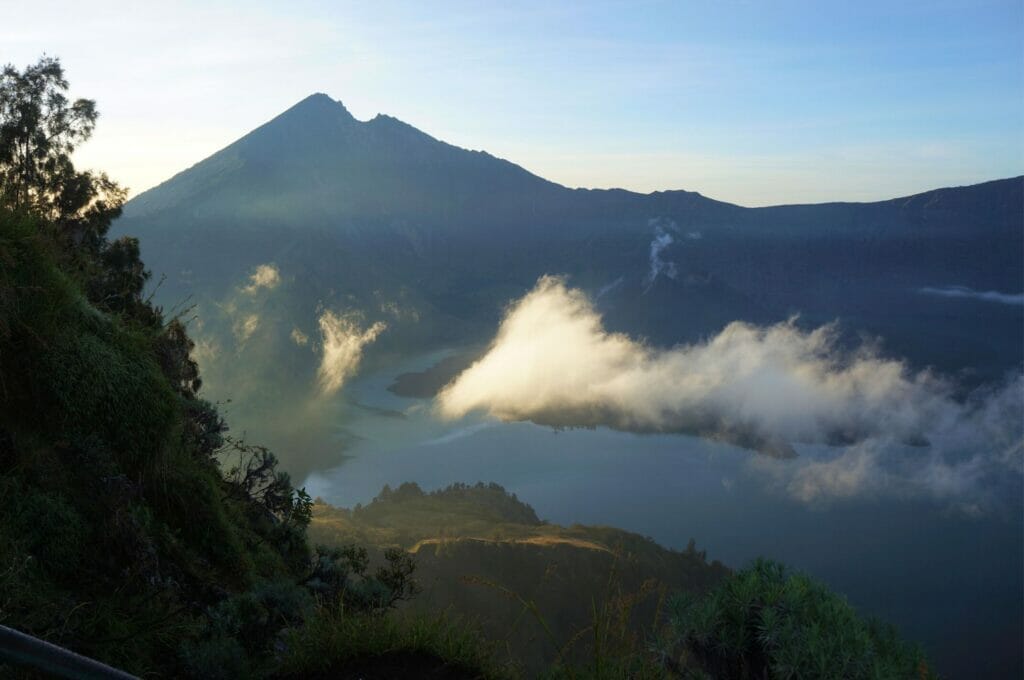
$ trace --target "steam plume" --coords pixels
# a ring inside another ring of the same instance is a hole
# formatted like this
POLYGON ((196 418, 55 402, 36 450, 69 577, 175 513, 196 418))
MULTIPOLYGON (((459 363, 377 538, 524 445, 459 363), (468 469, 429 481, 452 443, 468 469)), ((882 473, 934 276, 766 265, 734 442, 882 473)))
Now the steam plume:
POLYGON ((678 274, 676 266, 674 262, 662 259, 662 252, 674 242, 673 236, 669 233, 659 220, 655 227, 655 235, 650 244, 649 259, 649 269, 644 281, 645 290, 650 288, 658 276, 663 274, 672 279, 676 278, 678 274))

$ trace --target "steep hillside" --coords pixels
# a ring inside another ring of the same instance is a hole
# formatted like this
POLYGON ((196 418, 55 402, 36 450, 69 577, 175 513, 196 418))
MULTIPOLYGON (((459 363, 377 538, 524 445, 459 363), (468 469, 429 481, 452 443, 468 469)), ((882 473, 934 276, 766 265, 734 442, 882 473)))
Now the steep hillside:
MULTIPOLYGON (((207 613, 247 597, 265 607, 276 596, 295 598, 293 609, 280 615, 296 620, 313 601, 295 584, 310 559, 304 536, 306 504, 265 457, 256 472, 250 450, 239 449, 241 469, 237 475, 223 474, 215 457, 227 444, 224 424, 213 407, 196 395, 197 377, 188 358, 189 342, 176 320, 164 324, 157 311, 142 305, 131 313, 97 309, 86 296, 79 282, 58 264, 59 248, 39 221, 0 212, 0 476, 0 622, 140 673, 165 674, 203 668, 209 629, 207 613)), ((265 638, 227 633, 238 653, 222 649, 237 664, 265 653, 265 638)))
MULTIPOLYGON (((146 678, 259 678, 287 670, 308 677, 312 660, 302 656, 303 641, 325 625, 348 632, 348 646, 337 650, 323 640, 315 661, 376 667, 360 655, 379 654, 377 632, 388 630, 390 652, 411 655, 424 663, 460 669, 458 677, 486 676, 488 661, 475 637, 462 630, 421 621, 417 635, 383 615, 411 592, 412 560, 397 554, 384 561, 386 571, 370 574, 357 551, 310 550, 305 539, 312 502, 302 490, 295 490, 268 450, 232 439, 215 407, 197 395, 201 382, 189 354, 193 347, 179 319, 167 319, 140 296, 144 272, 134 242, 98 240, 96 250, 69 248, 51 224, 0 208, 0 624, 57 644, 146 678)), ((7 664, 10 649, 0 645, 0 677, 40 677, 31 671, 7 664)))

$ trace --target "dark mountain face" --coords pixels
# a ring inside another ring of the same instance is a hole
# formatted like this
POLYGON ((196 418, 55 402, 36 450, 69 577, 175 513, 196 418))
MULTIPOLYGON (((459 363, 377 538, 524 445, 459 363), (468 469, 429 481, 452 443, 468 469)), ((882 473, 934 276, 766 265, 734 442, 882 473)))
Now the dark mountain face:
POLYGON ((320 316, 325 309, 354 314, 362 328, 378 320, 388 327, 365 351, 369 364, 434 348, 478 344, 490 338, 506 304, 529 289, 543 274, 563 274, 596 297, 608 327, 667 345, 708 337, 734 319, 766 324, 797 314, 809 326, 838 319, 852 338, 863 332, 883 339, 885 351, 978 382, 1020 365, 1024 306, 921 292, 949 286, 1014 294, 1024 291, 1024 177, 879 202, 744 208, 683 191, 639 194, 622 190, 572 190, 544 180, 505 160, 448 145, 386 115, 359 122, 339 103, 317 93, 226 148, 129 202, 114 231, 141 236, 146 263, 165 280, 157 295, 168 307, 187 299, 198 304, 200 355, 209 384, 222 397, 308 392, 315 381, 320 316), (252 287, 248 279, 261 264, 272 264, 280 279, 272 286, 252 287))
POLYGON ((126 219, 152 217, 168 211, 190 210, 196 218, 234 223, 244 221, 263 226, 309 226, 312 220, 323 220, 333 227, 356 228, 378 222, 447 223, 469 215, 478 218, 492 212, 505 216, 516 198, 526 195, 543 196, 560 188, 517 167, 481 152, 470 152, 445 144, 396 119, 382 115, 364 123, 354 119, 342 105, 316 93, 218 153, 132 201, 126 212, 126 219))

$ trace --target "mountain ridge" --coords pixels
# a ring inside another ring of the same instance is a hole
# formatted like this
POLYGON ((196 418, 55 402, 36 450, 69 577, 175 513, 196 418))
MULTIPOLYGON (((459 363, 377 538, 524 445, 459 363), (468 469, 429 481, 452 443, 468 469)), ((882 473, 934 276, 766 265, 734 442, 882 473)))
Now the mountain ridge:
POLYGON ((482 151, 465 149, 442 141, 401 120, 385 114, 378 114, 372 119, 361 121, 352 116, 340 101, 332 100, 326 94, 318 93, 306 98, 205 159, 174 175, 164 182, 141 193, 125 205, 125 217, 131 219, 172 207, 177 203, 161 199, 161 194, 177 195, 180 184, 209 184, 211 168, 218 175, 222 169, 241 170, 247 165, 264 166, 287 159, 290 151, 301 150, 312 153, 329 143, 343 143, 353 161, 364 163, 375 155, 388 157, 395 151, 407 155, 404 159, 393 156, 386 159, 393 163, 404 160, 435 165, 460 162, 475 165, 488 162, 492 170, 502 173, 507 178, 565 189, 528 171, 520 166, 482 151), (195 173, 204 173, 198 181, 190 181, 195 173), (281 158, 272 158, 269 154, 281 151, 281 158), (262 149, 269 144, 273 151, 262 149))
POLYGON ((138 194, 126 206, 126 215, 130 217, 147 213, 145 207, 152 201, 152 197, 183 176, 256 136, 281 132, 295 122, 306 128, 311 122, 321 126, 321 132, 331 129, 322 127, 327 123, 339 123, 339 129, 351 131, 365 125, 369 129, 387 127, 411 139, 438 145, 450 151, 474 155, 506 165, 525 175, 558 189, 571 192, 616 194, 654 199, 675 197, 683 195, 714 202, 719 205, 748 210, 833 206, 861 206, 894 201, 905 201, 934 194, 1004 182, 1024 183, 1024 174, 972 184, 943 186, 908 195, 869 201, 827 201, 819 203, 784 203, 752 207, 708 197, 699 192, 682 189, 665 189, 645 193, 619 187, 607 188, 569 187, 544 178, 513 162, 481 150, 468 149, 441 140, 398 118, 380 112, 366 121, 357 120, 341 102, 320 91, 308 96, 205 159, 173 175, 165 181, 138 194))

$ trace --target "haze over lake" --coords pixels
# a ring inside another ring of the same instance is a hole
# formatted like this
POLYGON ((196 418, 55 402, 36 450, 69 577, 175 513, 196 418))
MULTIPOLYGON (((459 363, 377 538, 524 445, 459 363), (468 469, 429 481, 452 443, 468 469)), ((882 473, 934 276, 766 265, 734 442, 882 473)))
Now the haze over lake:
MULTIPOLYGON (((769 468, 788 464, 783 461, 764 461, 747 451, 685 435, 640 435, 606 430, 557 430, 528 423, 503 423, 473 415, 452 423, 435 418, 431 400, 402 398, 386 390, 397 375, 427 367, 447 354, 438 351, 396 367, 360 377, 348 385, 338 420, 339 452, 349 457, 334 468, 313 472, 305 482, 308 492, 344 508, 369 502, 382 488, 413 480, 429 491, 456 482, 495 481, 534 507, 541 518, 560 524, 609 524, 647 535, 669 547, 683 549, 691 537, 713 558, 738 568, 757 556, 771 555, 826 581, 864 612, 894 623, 906 635, 920 642, 946 673, 965 678, 982 668, 995 675, 1022 667, 1013 643, 1024 635, 1024 588, 1019 577, 1024 567, 1019 491, 1000 514, 973 517, 947 503, 908 499, 860 498, 813 504, 794 500, 774 480, 769 468)), ((801 447, 799 455, 826 458, 836 454, 827 447, 801 447)))

